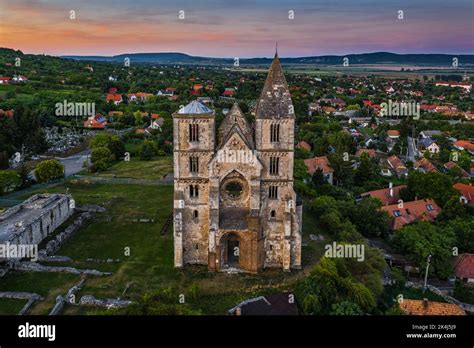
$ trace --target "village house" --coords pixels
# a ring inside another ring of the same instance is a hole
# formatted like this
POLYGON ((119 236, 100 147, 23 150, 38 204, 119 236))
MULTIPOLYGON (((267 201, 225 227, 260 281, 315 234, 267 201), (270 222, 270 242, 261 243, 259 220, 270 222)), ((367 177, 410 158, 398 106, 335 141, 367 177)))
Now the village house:
POLYGON ((402 205, 398 204, 383 206, 382 209, 389 213, 392 219, 391 226, 391 230, 397 230, 408 224, 418 221, 434 221, 441 211, 440 207, 431 199, 425 199, 421 200, 417 200, 403 203, 402 205))
POLYGON ((150 97, 154 95, 151 93, 147 93, 139 92, 137 93, 132 93, 128 94, 128 97, 129 101, 133 102, 142 101, 140 102, 144 102, 150 97))
POLYGON ((376 153, 375 149, 373 149, 361 148, 357 150, 355 156, 359 158, 364 154, 368 154, 366 155, 370 158, 374 158, 376 157, 376 153))
POLYGON ((469 141, 465 140, 458 140, 453 143, 453 144, 456 149, 461 150, 461 151, 466 150, 472 155, 474 155, 474 144, 469 141))
POLYGON ((422 300, 404 299, 400 304, 400 309, 404 312, 409 315, 422 315, 426 316, 435 315, 439 316, 442 315, 466 315, 466 312, 462 308, 455 304, 432 301, 430 301, 426 298, 422 300))
POLYGON ((423 173, 434 172, 439 172, 437 168, 427 159, 426 158, 422 158, 420 159, 414 163, 414 169, 423 173))
POLYGON ((108 95, 107 93, 106 100, 108 102, 113 102, 114 105, 118 105, 123 101, 122 96, 121 94, 109 93, 108 95))
POLYGON ((400 135, 400 132, 397 130, 388 130, 387 132, 387 136, 392 139, 399 139, 400 135))
POLYGON ((298 148, 303 149, 307 151, 311 151, 311 145, 306 142, 303 139, 301 142, 300 140, 296 146, 296 148, 298 148))
POLYGON ((422 156, 427 150, 430 154, 434 154, 439 153, 440 149, 440 148, 432 138, 428 137, 419 140, 417 145, 419 153, 422 156))
POLYGON ((14 111, 13 109, 7 110, 0 109, 0 117, 2 116, 9 117, 13 117, 14 115, 14 111))
POLYGON ((447 161, 443 166, 445 170, 445 173, 452 172, 459 172, 461 177, 468 178, 469 178, 470 175, 462 168, 454 162, 452 161, 447 161))
POLYGON ((333 183, 333 176, 334 170, 330 165, 327 156, 323 156, 319 157, 315 157, 303 160, 307 168, 309 174, 312 175, 318 170, 322 170, 322 173, 325 179, 328 183, 332 185, 333 183))
POLYGON ((462 88, 468 92, 470 92, 472 87, 472 84, 467 82, 447 82, 439 81, 441 82, 436 82, 436 86, 448 87, 455 88, 462 88))
POLYGON ((84 127, 86 128, 97 129, 101 129, 105 128, 107 124, 107 120, 106 119, 103 115, 99 114, 97 114, 94 116, 89 117, 85 122, 84 120, 84 127))
POLYGON ((171 90, 167 90, 168 89, 164 90, 159 90, 156 95, 162 97, 166 97, 170 98, 174 96, 175 91, 171 90))
POLYGON ((457 190, 460 194, 460 199, 464 204, 473 205, 474 203, 474 186, 469 185, 461 183, 457 183, 453 185, 453 188, 457 190))
POLYGON ((223 91, 223 96, 229 97, 233 97, 235 93, 235 89, 233 88, 225 88, 224 93, 223 91))
POLYGON ((28 81, 28 78, 26 76, 20 75, 15 75, 14 77, 13 75, 12 81, 16 83, 17 82, 24 82, 28 81))
POLYGON ((419 135, 421 139, 428 138, 432 138, 434 136, 438 136, 442 135, 442 132, 438 130, 424 130, 426 131, 421 131, 419 135))
POLYGON ((455 261, 454 266, 454 271, 456 279, 468 285, 474 286, 474 253, 465 253, 458 256, 455 261))
POLYGON ((0 84, 6 84, 10 83, 11 79, 10 77, 0 76, 0 84))
POLYGON ((387 161, 391 169, 394 171, 398 178, 406 177, 408 174, 408 170, 401 160, 395 155, 393 155, 389 157, 388 156, 387 161))
POLYGON ((362 199, 370 197, 375 198, 380 200, 384 206, 389 205, 397 204, 400 198, 400 190, 406 187, 406 185, 392 186, 391 182, 389 186, 390 187, 382 189, 370 191, 359 194, 361 195, 357 199, 357 201, 361 201, 362 199))

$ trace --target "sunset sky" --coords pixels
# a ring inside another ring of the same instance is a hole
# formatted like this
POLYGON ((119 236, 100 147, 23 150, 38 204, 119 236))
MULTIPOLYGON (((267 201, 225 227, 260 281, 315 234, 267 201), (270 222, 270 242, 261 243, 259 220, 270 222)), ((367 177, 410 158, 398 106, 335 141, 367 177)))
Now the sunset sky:
POLYGON ((258 1, 242 0, 229 1, 225 0, 98 0, 0 0, 0 47, 19 49, 26 53, 61 55, 110 55, 139 52, 180 52, 194 55, 224 57, 248 57, 271 56, 278 41, 280 55, 287 57, 332 54, 342 54, 387 51, 399 53, 445 53, 474 54, 474 12, 472 0, 305 0, 262 0, 258 1), (404 20, 397 20, 398 10, 404 10, 404 20), (178 14, 180 10, 185 11, 185 20, 179 20, 178 14), (288 19, 289 10, 295 11, 295 20, 288 19), (71 9, 76 13, 76 20, 69 19, 71 9))

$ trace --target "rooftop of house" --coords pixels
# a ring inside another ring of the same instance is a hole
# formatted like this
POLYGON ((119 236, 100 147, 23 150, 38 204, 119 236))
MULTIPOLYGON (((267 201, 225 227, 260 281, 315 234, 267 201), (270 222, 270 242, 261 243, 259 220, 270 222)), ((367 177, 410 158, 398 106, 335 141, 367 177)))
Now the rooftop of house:
POLYGON ((387 211, 392 218, 392 224, 391 228, 395 230, 402 228, 404 225, 412 223, 416 221, 434 221, 441 211, 441 208, 431 199, 426 199, 422 200, 418 200, 407 202, 403 202, 403 207, 401 208, 398 203, 381 207, 383 210, 387 211))
POLYGON ((401 310, 410 315, 466 315, 466 312, 462 308, 455 304, 430 301, 426 299, 421 300, 405 299, 400 303, 401 310))
POLYGON ((299 148, 301 148, 307 150, 307 151, 311 151, 311 147, 308 143, 303 140, 299 142, 298 143, 296 147, 299 148))
POLYGON ((457 183, 453 185, 453 189, 454 188, 460 192, 467 200, 469 204, 473 204, 474 202, 474 186, 473 186, 466 184, 461 183, 457 183))
POLYGON ((334 172, 334 170, 330 165, 327 156, 323 156, 319 157, 315 157, 303 160, 308 170, 308 173, 312 175, 316 172, 317 169, 321 169, 324 175, 325 174, 326 174, 334 172))
POLYGON ((376 156, 376 152, 375 149, 371 149, 361 148, 362 149, 358 149, 355 155, 357 157, 361 157, 365 152, 369 157, 370 158, 374 158, 376 156))
POLYGON ((424 170, 424 172, 438 172, 437 168, 427 159, 425 158, 421 158, 421 159, 415 162, 414 164, 414 168, 416 169, 420 168, 424 170))
POLYGON ((400 198, 400 191, 401 189, 406 187, 406 185, 398 185, 400 186, 395 186, 391 188, 390 187, 382 189, 365 192, 360 195, 362 197, 370 197, 379 199, 382 203, 384 205, 389 205, 396 204, 400 198))
POLYGON ((474 254, 472 253, 466 253, 459 255, 456 259, 454 264, 454 268, 456 277, 461 278, 474 278, 474 254))

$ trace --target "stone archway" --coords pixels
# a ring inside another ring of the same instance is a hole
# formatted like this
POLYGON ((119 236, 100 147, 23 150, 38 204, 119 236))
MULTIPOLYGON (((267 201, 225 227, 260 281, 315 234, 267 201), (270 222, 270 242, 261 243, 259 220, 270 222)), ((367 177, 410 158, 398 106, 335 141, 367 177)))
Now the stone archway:
POLYGON ((220 253, 220 260, 221 270, 232 268, 240 269, 241 249, 241 240, 240 236, 236 233, 230 232, 221 237, 219 245, 220 253))

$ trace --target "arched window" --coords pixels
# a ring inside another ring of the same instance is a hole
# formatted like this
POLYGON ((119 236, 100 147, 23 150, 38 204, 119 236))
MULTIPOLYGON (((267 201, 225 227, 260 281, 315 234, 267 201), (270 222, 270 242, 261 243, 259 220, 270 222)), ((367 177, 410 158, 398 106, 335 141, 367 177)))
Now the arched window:
POLYGON ((270 127, 270 141, 273 142, 279 142, 280 140, 280 125, 278 124, 271 124, 270 127))
POLYGON ((196 219, 198 218, 198 210, 194 210, 193 213, 193 218, 196 219))
POLYGON ((279 157, 270 157, 270 164, 269 171, 270 175, 278 175, 279 173, 279 157))
POLYGON ((191 185, 189 186, 190 196, 191 198, 195 198, 199 196, 199 186, 197 185, 191 185))
POLYGON ((198 142, 199 140, 199 125, 197 124, 189 124, 189 141, 192 142, 198 142))
POLYGON ((270 214, 271 219, 272 218, 275 218, 276 216, 276 211, 274 210, 272 210, 270 214))

